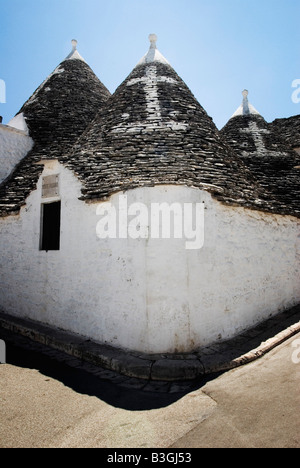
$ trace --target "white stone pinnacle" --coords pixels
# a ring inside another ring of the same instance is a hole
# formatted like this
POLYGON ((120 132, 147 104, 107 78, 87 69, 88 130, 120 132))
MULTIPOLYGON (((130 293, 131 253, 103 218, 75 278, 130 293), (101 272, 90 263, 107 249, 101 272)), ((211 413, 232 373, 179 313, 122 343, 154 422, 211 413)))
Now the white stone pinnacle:
POLYGON ((82 61, 85 62, 85 61, 78 52, 77 49, 77 45, 78 43, 76 39, 73 39, 71 42, 72 46, 72 50, 70 54, 66 57, 66 60, 72 60, 77 59, 82 61))
POLYGON ((77 42, 78 44, 77 40, 73 39, 71 42, 73 49, 73 51, 77 49, 77 42))
POLYGON ((260 115, 258 111, 249 103, 248 98, 249 93, 248 90, 245 89, 242 91, 243 99, 242 103, 236 111, 232 116, 231 118, 238 116, 245 115, 260 115))
POLYGON ((150 34, 149 36, 150 46, 149 50, 145 56, 138 62, 137 66, 149 63, 156 62, 162 63, 168 65, 170 65, 168 61, 165 58, 158 50, 156 45, 157 39, 157 35, 155 34, 150 34))
POLYGON ((152 49, 153 48, 156 48, 156 44, 157 40, 158 39, 156 34, 150 34, 149 36, 149 40, 151 44, 152 49))

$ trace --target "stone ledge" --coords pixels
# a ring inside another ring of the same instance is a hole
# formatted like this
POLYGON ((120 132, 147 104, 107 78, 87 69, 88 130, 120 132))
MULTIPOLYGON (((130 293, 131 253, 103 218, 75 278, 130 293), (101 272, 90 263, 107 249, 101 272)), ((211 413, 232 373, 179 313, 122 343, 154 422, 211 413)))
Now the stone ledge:
POLYGON ((246 364, 261 357, 289 338, 300 332, 300 305, 279 314, 238 336, 225 342, 217 343, 201 349, 194 353, 171 355, 165 354, 144 354, 121 350, 104 344, 95 343, 84 337, 27 319, 19 318, 0 312, 0 328, 25 337, 76 358, 108 370, 114 371, 125 376, 144 380, 173 382, 178 381, 191 381, 210 374, 226 371, 246 364))

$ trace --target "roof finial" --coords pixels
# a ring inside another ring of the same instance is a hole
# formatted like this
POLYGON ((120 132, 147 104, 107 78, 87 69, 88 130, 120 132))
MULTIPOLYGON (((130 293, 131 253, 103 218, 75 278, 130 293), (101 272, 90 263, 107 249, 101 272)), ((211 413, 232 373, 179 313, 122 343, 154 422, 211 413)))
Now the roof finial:
POLYGON ((158 50, 156 45, 157 39, 157 35, 155 34, 149 34, 148 38, 149 38, 150 43, 150 47, 146 55, 139 61, 137 65, 148 64, 148 63, 159 62, 170 66, 169 62, 168 62, 158 50))
POLYGON ((248 94, 249 94, 248 90, 244 89, 242 93, 243 97, 243 115, 249 115, 250 113, 248 98, 248 94))
POLYGON ((72 50, 70 54, 66 57, 66 60, 70 60, 77 59, 82 61, 85 62, 83 58, 80 55, 77 50, 77 45, 78 43, 76 39, 72 39, 71 43, 72 45, 72 50))
POLYGON ((73 39, 71 42, 73 49, 74 52, 77 48, 77 43, 78 43, 76 39, 73 39))
POLYGON ((157 36, 156 34, 150 34, 149 36, 149 40, 151 44, 151 48, 156 48, 157 36))
POLYGON ((248 98, 248 94, 249 94, 248 90, 245 89, 242 91, 243 99, 242 103, 236 111, 231 118, 238 116, 258 115, 260 115, 258 111, 249 103, 248 98))

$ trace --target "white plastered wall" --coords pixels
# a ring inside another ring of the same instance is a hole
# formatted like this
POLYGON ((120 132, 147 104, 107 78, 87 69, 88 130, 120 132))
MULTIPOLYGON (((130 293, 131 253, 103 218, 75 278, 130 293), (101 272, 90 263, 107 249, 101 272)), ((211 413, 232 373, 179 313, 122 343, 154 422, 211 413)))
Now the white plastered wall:
MULTIPOLYGON (((127 191, 128 203, 143 202, 149 207, 152 202, 205 203, 205 239, 203 249, 188 251, 185 247, 186 239, 98 239, 96 233, 96 227, 100 217, 96 215, 97 203, 88 204, 77 199, 81 196, 80 185, 74 174, 55 162, 47 162, 43 175, 60 174, 60 196, 62 204, 61 239, 61 251, 48 252, 40 251, 41 179, 19 215, 0 219, 0 308, 13 315, 27 317, 84 335, 97 341, 115 346, 147 353, 170 352, 189 352, 203 345, 231 337, 274 314, 300 302, 300 253, 299 222, 293 217, 272 215, 235 207, 228 207, 214 200, 208 192, 182 186, 160 186, 127 191)), ((109 201, 117 206, 120 194, 114 194, 109 201)))
POLYGON ((28 135, 25 131, 19 130, 12 127, 6 126, 0 124, 0 183, 7 178, 15 167, 26 155, 33 147, 33 141, 28 135))

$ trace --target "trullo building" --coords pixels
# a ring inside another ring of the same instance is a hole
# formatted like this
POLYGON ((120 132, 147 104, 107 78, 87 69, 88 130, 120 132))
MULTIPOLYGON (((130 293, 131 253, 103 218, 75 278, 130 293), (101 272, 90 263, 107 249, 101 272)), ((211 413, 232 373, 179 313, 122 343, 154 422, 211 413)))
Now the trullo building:
POLYGON ((150 49, 112 96, 78 53, 75 41, 71 53, 42 84, 8 125, 0 125, 0 256, 0 307, 3 312, 60 328, 118 348, 146 353, 165 353, 190 352, 209 344, 235 336, 258 323, 300 302, 299 173, 299 156, 294 149, 300 144, 294 130, 300 121, 278 121, 269 125, 249 103, 246 92, 241 106, 221 133, 186 85, 156 47, 156 36, 150 35, 150 49))

